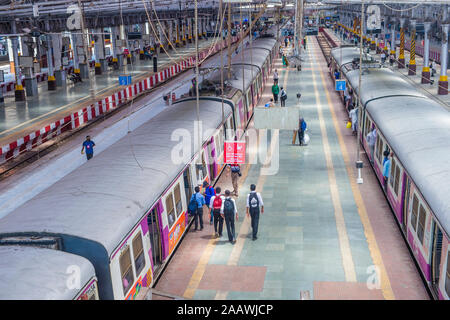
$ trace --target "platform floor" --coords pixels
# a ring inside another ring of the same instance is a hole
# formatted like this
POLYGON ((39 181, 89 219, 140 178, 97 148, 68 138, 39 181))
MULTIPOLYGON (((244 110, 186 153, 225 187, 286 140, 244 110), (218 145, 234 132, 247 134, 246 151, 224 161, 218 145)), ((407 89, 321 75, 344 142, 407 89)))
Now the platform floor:
MULTIPOLYGON (((52 122, 48 120, 58 114, 57 121, 63 115, 70 114, 69 110, 77 110, 87 105, 90 100, 96 101, 99 99, 94 99, 89 95, 90 83, 86 80, 75 85, 68 79, 67 84, 54 91, 48 91, 46 81, 39 83, 38 88, 38 95, 27 97, 27 101, 19 102, 14 101, 14 96, 5 97, 5 106, 0 108, 0 145, 14 141, 13 136, 22 137, 22 135, 32 132, 35 124, 38 131, 42 126, 37 125, 37 122, 46 121, 45 125, 52 122)), ((121 70, 113 71, 109 71, 95 77, 93 69, 90 75, 93 80, 93 86, 96 97, 100 97, 113 89, 118 87, 118 79, 119 75, 132 75, 133 81, 145 75, 149 75, 153 74, 153 62, 149 60, 142 60, 136 59, 133 64, 124 66, 121 70)), ((188 44, 184 47, 176 48, 177 52, 169 50, 170 58, 164 53, 159 54, 158 65, 158 70, 162 70, 164 66, 180 61, 184 58, 191 55, 195 52, 195 44, 188 44)), ((213 39, 199 41, 200 50, 210 46, 213 39)))
MULTIPOLYGON (((311 140, 309 146, 292 145, 292 132, 288 130, 271 130, 271 139, 274 147, 279 136, 279 171, 274 175, 260 175, 261 164, 246 165, 243 170, 237 202, 239 218, 236 229, 237 241, 234 245, 228 242, 226 228, 221 239, 213 238, 214 228, 209 223, 209 214, 204 214, 205 227, 202 231, 189 231, 155 287, 159 291, 191 299, 300 299, 302 294, 316 300, 323 299, 429 299, 428 295, 384 196, 365 157, 364 185, 357 185, 353 164, 356 157, 356 139, 345 126, 347 117, 328 75, 327 66, 315 37, 309 37, 307 52, 301 73, 281 66, 281 60, 277 64, 281 85, 285 87, 288 95, 287 107, 296 105, 296 92, 302 92, 300 105, 302 114, 308 125, 311 140), (261 215, 257 240, 252 242, 250 220, 245 214, 245 200, 251 183, 256 184, 263 197, 265 212, 261 215), (379 287, 371 290, 366 285, 374 279, 374 273, 379 275, 379 287)), ((231 187, 230 175, 225 172, 217 183, 223 190, 231 187)), ((269 80, 260 104, 264 104, 271 97, 269 80)))
MULTIPOLYGON (((405 79, 415 85, 418 90, 427 96, 435 100, 440 103, 447 108, 450 109, 450 94, 446 95, 438 95, 438 85, 441 69, 441 65, 436 63, 436 71, 435 75, 430 79, 434 80, 434 84, 421 84, 422 77, 423 61, 423 57, 416 54, 416 75, 408 75, 408 68, 398 69, 396 62, 391 68, 388 57, 384 66, 389 68, 400 75, 405 79)), ((330 29, 325 30, 337 43, 341 43, 350 44, 350 42, 346 41, 339 37, 339 34, 335 33, 330 29)), ((409 64, 410 58, 410 52, 405 49, 405 64, 409 64)), ((381 61, 380 54, 376 54, 376 51, 372 50, 371 49, 370 54, 374 56, 381 61)), ((400 51, 399 47, 396 48, 397 52, 396 55, 398 59, 400 51)))

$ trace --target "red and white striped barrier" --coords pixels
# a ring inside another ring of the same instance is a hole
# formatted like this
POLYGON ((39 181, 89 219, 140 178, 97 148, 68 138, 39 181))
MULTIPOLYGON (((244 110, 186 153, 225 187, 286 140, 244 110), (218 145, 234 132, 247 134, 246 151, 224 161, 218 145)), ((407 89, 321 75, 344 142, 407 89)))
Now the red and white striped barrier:
MULTIPOLYGON (((116 92, 110 96, 102 99, 93 104, 79 110, 64 118, 42 128, 0 148, 0 163, 10 160, 25 151, 36 147, 54 137, 66 131, 75 129, 103 114, 124 104, 146 91, 152 89, 160 83, 165 81, 175 76, 187 68, 194 66, 196 58, 192 56, 155 74, 116 92)), ((211 54, 215 53, 226 45, 223 41, 211 50, 211 54)), ((199 53, 199 58, 207 56, 210 52, 209 47, 199 53)), ((234 37, 233 42, 237 41, 239 37, 234 37)))

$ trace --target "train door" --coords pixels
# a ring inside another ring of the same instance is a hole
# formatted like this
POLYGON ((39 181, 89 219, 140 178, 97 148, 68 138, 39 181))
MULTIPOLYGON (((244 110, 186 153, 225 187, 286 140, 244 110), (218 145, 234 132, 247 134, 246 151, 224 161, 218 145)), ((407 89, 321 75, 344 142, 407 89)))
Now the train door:
POLYGON ((215 156, 215 152, 216 150, 214 142, 214 137, 211 137, 211 138, 207 145, 208 161, 209 168, 210 178, 211 179, 210 184, 215 180, 216 174, 215 165, 216 161, 215 156))
POLYGON ((153 274, 156 274, 161 266, 163 257, 162 256, 162 250, 161 243, 162 245, 161 230, 160 223, 158 218, 158 214, 157 207, 159 206, 155 206, 150 212, 147 217, 147 221, 149 230, 149 234, 151 245, 152 250, 153 268, 153 274))
POLYGON ((434 225, 433 240, 432 258, 431 271, 432 275, 431 279, 432 287, 436 294, 438 295, 438 289, 440 277, 440 269, 439 271, 441 261, 442 251, 442 247, 443 235, 439 226, 435 221, 434 225))
POLYGON ((189 165, 183 173, 184 184, 185 188, 186 202, 189 204, 191 197, 193 193, 193 188, 191 174, 190 166, 189 165))

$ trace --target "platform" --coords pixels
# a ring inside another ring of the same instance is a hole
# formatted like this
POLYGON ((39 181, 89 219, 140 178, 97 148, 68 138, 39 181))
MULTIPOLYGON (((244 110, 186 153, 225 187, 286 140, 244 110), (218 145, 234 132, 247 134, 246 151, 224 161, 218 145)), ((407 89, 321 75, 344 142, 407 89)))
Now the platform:
MULTIPOLYGON (((239 218, 236 228, 237 242, 233 245, 228 242, 226 228, 221 239, 213 238, 214 228, 209 223, 209 214, 204 214, 204 230, 188 232, 155 287, 161 292, 190 299, 216 299, 223 300, 246 299, 300 299, 308 296, 313 300, 328 299, 429 299, 427 292, 377 180, 365 157, 363 173, 364 184, 357 186, 354 165, 356 154, 356 139, 345 126, 348 118, 328 74, 327 66, 315 37, 308 37, 308 46, 301 72, 284 68, 279 59, 276 67, 279 71, 279 85, 285 87, 288 97, 286 107, 297 105, 296 92, 302 92, 300 103, 301 113, 307 123, 311 140, 308 146, 292 145, 292 130, 271 131, 273 147, 279 137, 279 171, 274 175, 260 175, 261 164, 246 165, 243 169, 237 201, 239 218), (245 213, 246 196, 253 182, 263 197, 265 211, 260 218, 258 239, 252 242, 250 222, 245 213), (379 287, 369 289, 375 274, 379 275, 379 287)), ((229 173, 224 172, 216 185, 221 186, 223 191, 231 186, 229 173)), ((264 105, 271 97, 269 81, 259 105, 264 105)))
MULTIPOLYGON (((100 75, 94 75, 94 70, 92 69, 90 75, 93 82, 95 97, 89 95, 90 84, 85 78, 82 83, 73 84, 69 79, 65 86, 59 87, 54 91, 48 91, 46 81, 39 83, 38 96, 29 97, 23 102, 18 102, 14 101, 14 96, 11 97, 5 96, 5 106, 0 108, 0 147, 15 140, 30 132, 41 129, 42 125, 47 125, 53 122, 52 119, 61 119, 66 115, 70 115, 72 111, 78 110, 98 100, 114 91, 119 89, 118 79, 119 75, 131 75, 133 81, 153 74, 153 61, 136 59, 133 64, 124 66, 121 70, 113 71, 109 71, 100 75)), ((195 47, 192 43, 177 49, 178 54, 173 50, 169 52, 171 59, 165 53, 161 53, 158 58, 158 72, 169 65, 182 60, 187 57, 192 56, 195 52, 195 47)), ((199 42, 200 50, 209 47, 214 39, 199 42)))

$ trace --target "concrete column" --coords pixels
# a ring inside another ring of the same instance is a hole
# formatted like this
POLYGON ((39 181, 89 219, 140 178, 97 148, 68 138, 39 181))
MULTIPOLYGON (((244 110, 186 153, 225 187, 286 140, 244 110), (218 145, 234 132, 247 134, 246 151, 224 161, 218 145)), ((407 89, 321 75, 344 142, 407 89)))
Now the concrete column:
POLYGON ((186 21, 182 19, 181 18, 182 36, 182 41, 184 47, 186 44, 186 21))
POLYGON ((52 36, 52 42, 54 66, 54 74, 55 78, 56 86, 61 86, 66 84, 66 82, 65 71, 63 70, 61 53, 62 45, 62 34, 55 34, 53 35, 52 36))
POLYGON ((192 43, 192 33, 193 35, 192 28, 192 19, 190 18, 188 18, 188 42, 191 43, 192 43))
POLYGON ((424 25, 424 51, 423 62, 422 77, 421 82, 422 84, 426 84, 430 83, 430 77, 429 58, 429 52, 430 48, 429 37, 428 33, 429 33, 431 27, 431 23, 429 22, 425 22, 424 25))
POLYGON ((408 75, 416 75, 416 63, 415 58, 416 38, 416 22, 415 20, 411 20, 411 28, 412 26, 411 37, 410 56, 408 75))
POLYGON ((141 39, 139 42, 139 60, 144 60, 145 58, 144 51, 145 43, 144 45, 144 40, 146 33, 146 28, 145 24, 140 24, 139 26, 141 34, 141 39))
POLYGON ((160 24, 157 25, 159 37, 160 42, 158 50, 159 50, 158 53, 164 52, 164 50, 163 50, 165 42, 164 37, 161 26, 160 24))
POLYGON ((449 24, 443 24, 442 27, 442 43, 440 61, 441 59, 441 70, 439 82, 438 87, 438 94, 441 95, 447 95, 448 93, 448 79, 447 75, 448 59, 448 40, 449 24))
POLYGON ((47 79, 48 85, 48 90, 56 90, 56 80, 54 74, 53 58, 52 45, 53 47, 52 35, 48 34, 46 35, 47 49, 47 55, 48 75, 48 81, 47 79))
MULTIPOLYGON (((73 54, 74 73, 79 74, 80 74, 79 63, 79 59, 77 49, 77 44, 78 46, 77 40, 77 36, 73 33, 72 32, 70 36, 71 42, 71 47, 73 54)), ((76 32, 78 31, 73 31, 76 32)))
POLYGON ((400 20, 401 27, 400 32, 400 52, 398 62, 398 68, 401 69, 405 68, 405 58, 404 54, 405 40, 404 26, 405 20, 406 19, 402 18, 400 20))
POLYGON ((176 18, 174 22, 175 24, 175 29, 176 35, 175 46, 178 47, 180 46, 180 31, 179 20, 177 19, 176 18))
POLYGON ((19 64, 18 55, 19 44, 17 35, 10 38, 11 40, 11 49, 12 53, 14 70, 16 82, 15 89, 15 101, 24 101, 26 100, 25 93, 23 86, 19 64))
POLYGON ((173 37, 173 22, 171 21, 167 21, 168 27, 166 27, 166 32, 168 44, 168 48, 169 50, 173 50, 173 44, 174 46, 173 37))
POLYGON ((393 54, 396 60, 396 35, 395 28, 395 24, 394 22, 391 26, 391 54, 393 54))

